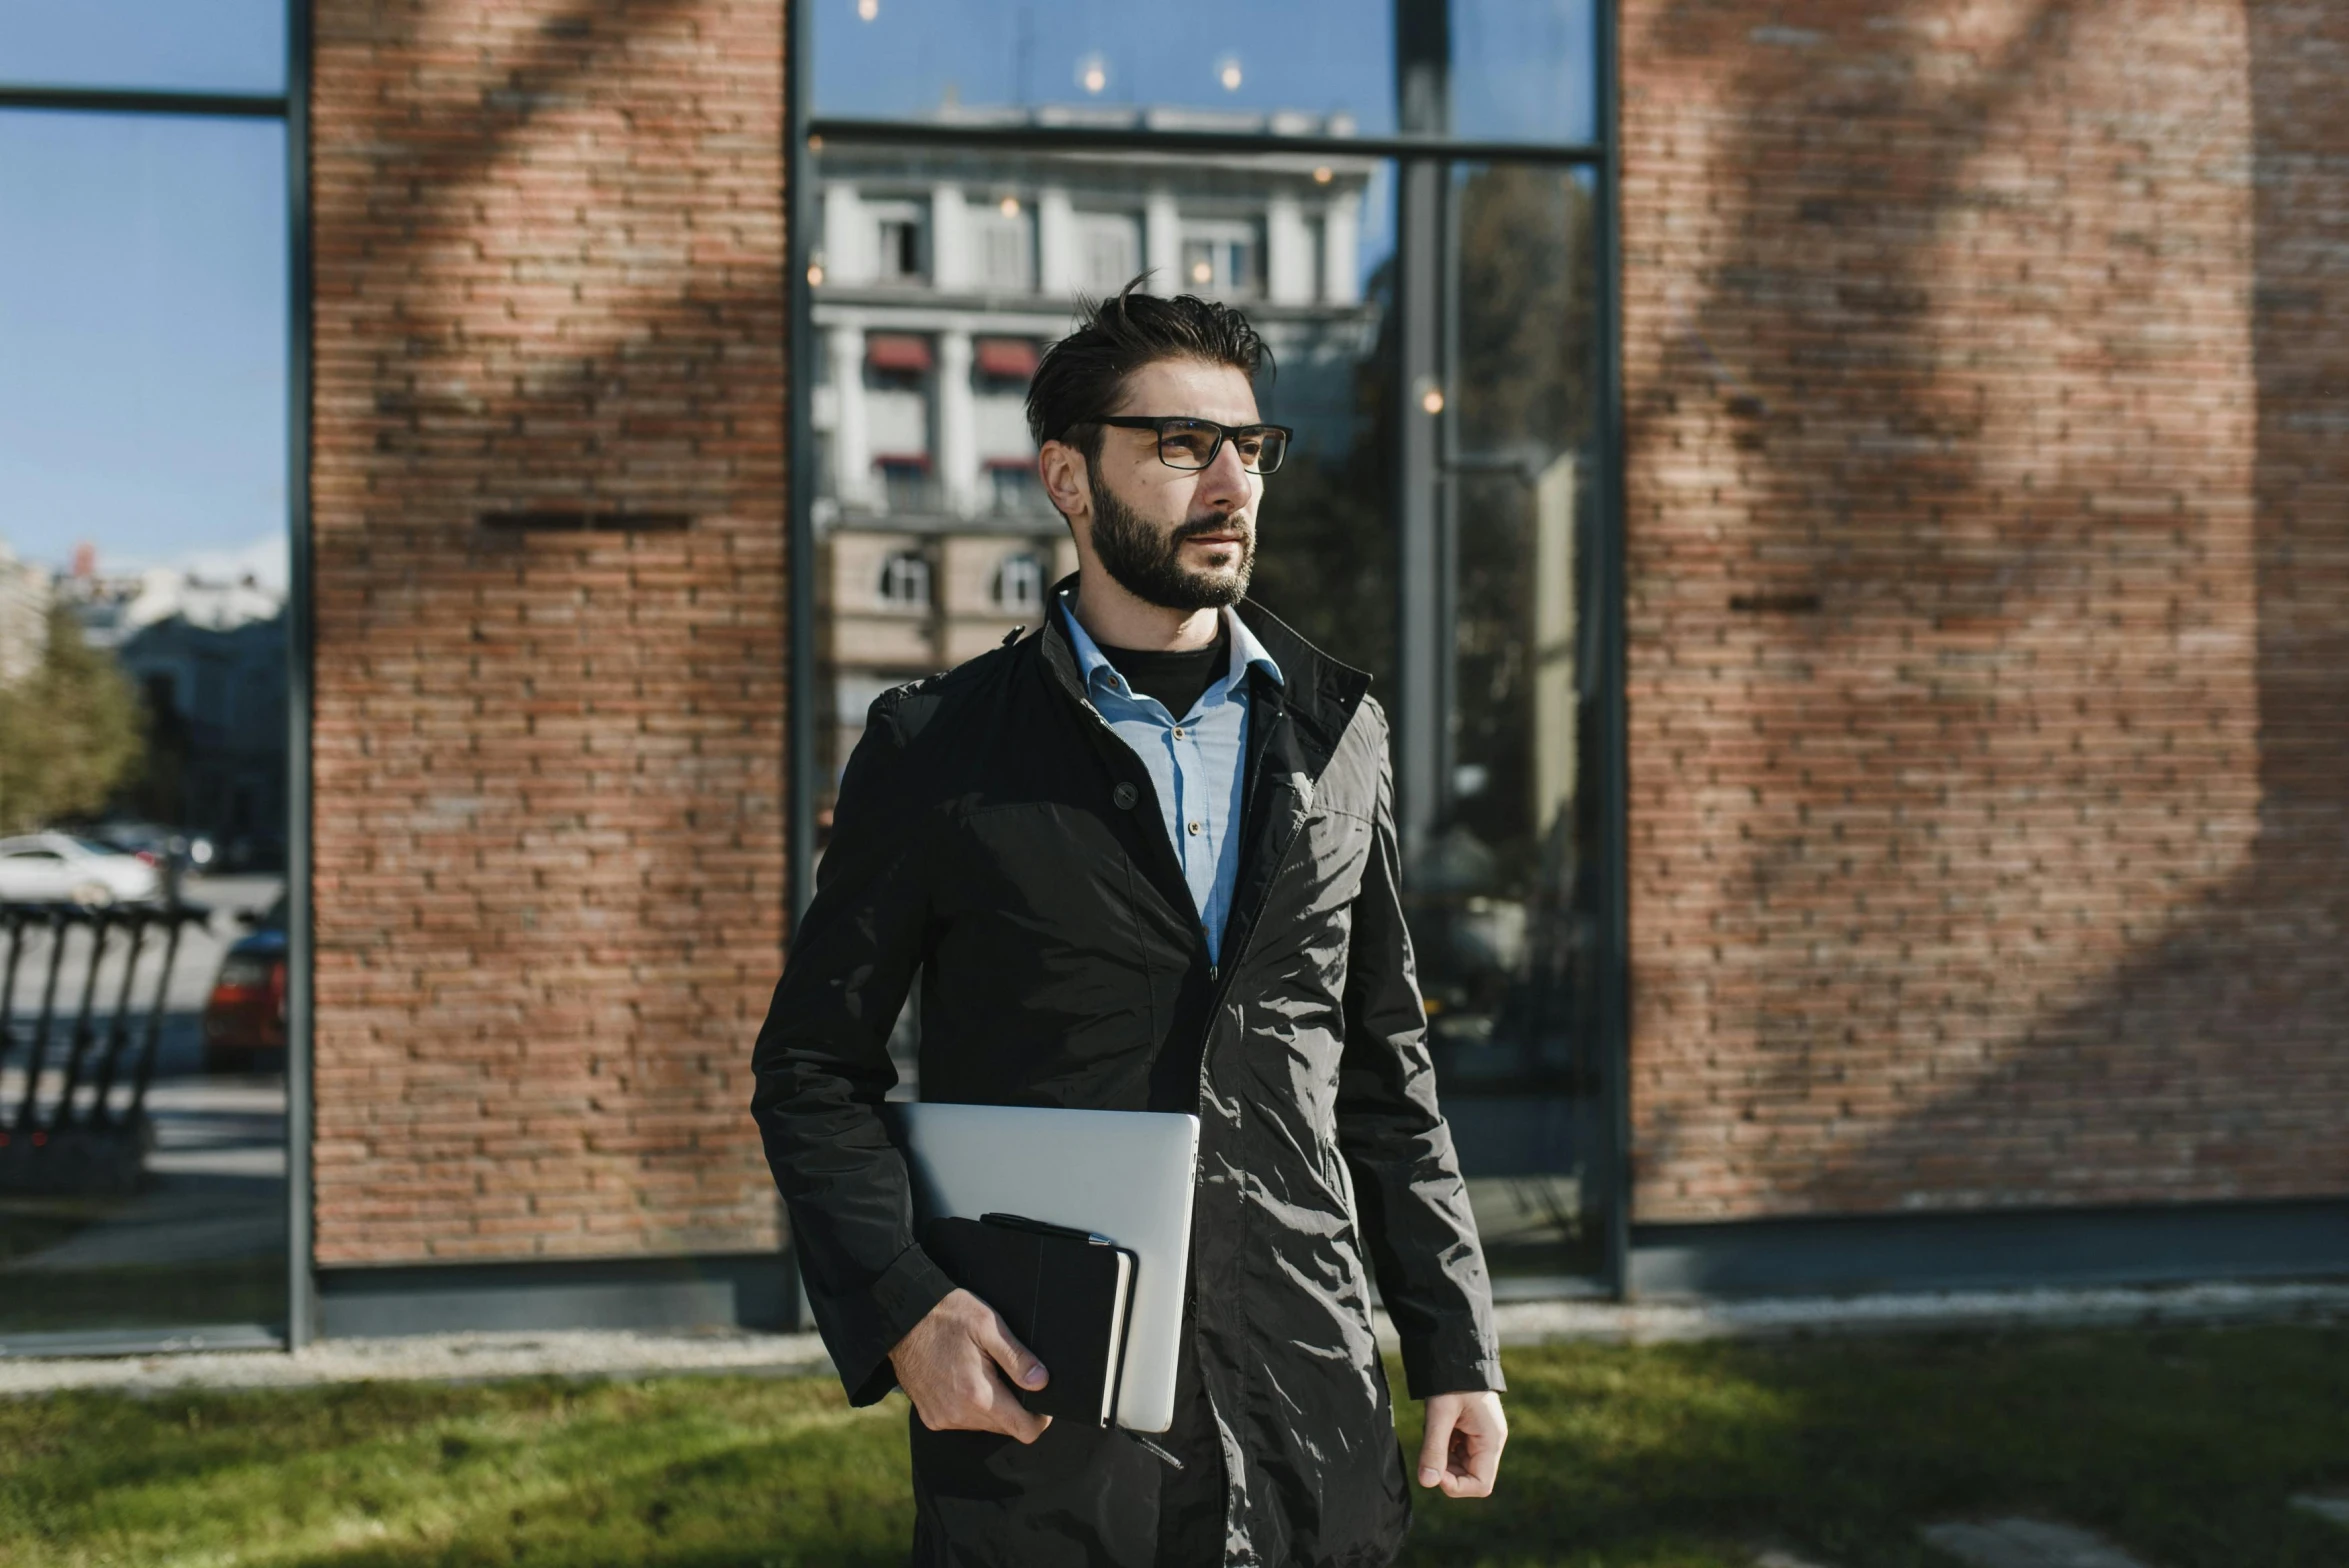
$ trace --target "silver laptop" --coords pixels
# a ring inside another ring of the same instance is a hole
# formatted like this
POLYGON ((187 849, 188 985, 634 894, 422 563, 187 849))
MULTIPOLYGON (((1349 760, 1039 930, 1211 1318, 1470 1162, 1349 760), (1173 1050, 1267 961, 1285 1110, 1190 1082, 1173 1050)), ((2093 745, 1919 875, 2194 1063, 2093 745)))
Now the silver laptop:
POLYGON ((1135 1254, 1137 1270, 1124 1347, 1116 1424, 1141 1433, 1164 1433, 1172 1425, 1199 1130, 1198 1118, 1188 1114, 1076 1110, 933 1103, 893 1103, 914 1181, 918 1219, 1003 1212, 1100 1234, 1135 1254))

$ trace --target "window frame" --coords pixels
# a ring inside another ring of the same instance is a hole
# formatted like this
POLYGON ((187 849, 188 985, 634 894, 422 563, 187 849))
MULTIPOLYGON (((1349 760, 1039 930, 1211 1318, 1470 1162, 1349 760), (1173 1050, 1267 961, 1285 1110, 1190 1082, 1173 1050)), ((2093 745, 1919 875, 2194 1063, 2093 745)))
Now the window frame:
POLYGON ((931 278, 934 265, 930 240, 931 221, 924 202, 917 198, 882 195, 863 199, 862 219, 871 229, 874 285, 880 287, 920 286, 931 278), (895 257, 891 255, 890 235, 894 229, 900 237, 895 257))
POLYGON ((935 604, 935 568, 928 554, 917 546, 902 546, 890 551, 883 557, 874 590, 877 605, 887 613, 926 616, 935 604))
POLYGON ((972 281, 977 293, 1029 295, 1037 293, 1039 281, 1034 204, 1021 200, 1015 213, 1005 214, 997 204, 983 201, 973 203, 965 220, 976 275, 972 281), (1006 252, 1016 252, 1016 260, 1006 276, 999 275, 994 263, 1006 252))
POLYGON ((1071 210, 1071 245, 1076 262, 1078 288, 1093 294, 1116 290, 1142 269, 1147 252, 1146 219, 1142 213, 1120 209, 1079 207, 1071 210), (1114 234, 1128 260, 1101 266, 1102 244, 1114 234))
POLYGON ((1050 564, 1032 547, 1009 551, 997 561, 989 596, 997 613, 1007 615, 1040 613, 1050 580, 1050 564), (1015 598, 1010 592, 1015 576, 1030 590, 1015 598))

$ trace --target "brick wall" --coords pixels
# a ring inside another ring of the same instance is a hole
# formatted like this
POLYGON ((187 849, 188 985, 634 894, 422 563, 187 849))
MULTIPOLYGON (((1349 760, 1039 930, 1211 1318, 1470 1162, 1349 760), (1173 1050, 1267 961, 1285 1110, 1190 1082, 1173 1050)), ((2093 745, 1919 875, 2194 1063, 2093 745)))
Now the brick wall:
POLYGON ((314 73, 317 1008, 317 1258, 330 1264, 765 1248, 776 1243, 776 1205, 747 1114, 747 1050, 782 958, 784 890, 782 6, 737 0, 320 0, 314 73), (684 528, 521 533, 482 527, 481 516, 531 511, 661 514, 684 528))
POLYGON ((2349 12, 2330 0, 2214 5, 2205 0, 1626 0, 1624 19, 1635 1173, 1639 1219, 2349 1193, 2349 441, 2349 116, 2339 92, 2349 12))

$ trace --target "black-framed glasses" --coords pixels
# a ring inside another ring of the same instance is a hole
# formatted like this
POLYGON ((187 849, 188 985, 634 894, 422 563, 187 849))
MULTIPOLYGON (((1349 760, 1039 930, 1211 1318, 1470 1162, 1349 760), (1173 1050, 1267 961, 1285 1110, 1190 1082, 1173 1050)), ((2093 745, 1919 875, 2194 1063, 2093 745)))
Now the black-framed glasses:
POLYGON ((1181 416, 1104 416, 1092 421, 1105 426, 1154 431, 1161 462, 1180 470, 1203 470, 1212 464, 1227 439, 1234 443, 1244 467, 1249 473, 1270 474, 1278 470, 1294 433, 1292 428, 1271 423, 1229 427, 1210 420, 1181 416))

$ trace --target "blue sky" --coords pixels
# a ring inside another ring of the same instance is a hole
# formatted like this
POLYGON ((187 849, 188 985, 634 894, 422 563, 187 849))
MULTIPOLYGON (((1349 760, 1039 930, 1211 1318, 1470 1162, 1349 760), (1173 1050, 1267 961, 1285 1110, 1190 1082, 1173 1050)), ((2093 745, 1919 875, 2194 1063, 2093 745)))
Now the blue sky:
MULTIPOLYGON (((116 567, 245 549, 285 528, 287 293, 283 132, 276 122, 0 110, 0 537, 24 557, 62 566, 83 539, 116 567)), ((1350 112, 1365 135, 1392 131, 1393 60, 1390 0, 1192 0, 1178 8, 1123 0, 873 0, 869 22, 855 0, 813 0, 819 105, 833 114, 923 114, 951 88, 966 103, 1093 101, 1350 112), (1095 95, 1079 82, 1087 58, 1097 58, 1107 78, 1095 95)), ((0 0, 0 82, 273 91, 283 83, 283 0, 0 0)), ((1590 136, 1590 0, 1481 0, 1455 6, 1455 128, 1461 135, 1574 139, 1590 136)), ((1367 264, 1391 244, 1383 187, 1365 224, 1367 264)))
MULTIPOLYGON (((182 559, 197 551, 241 550, 285 528, 287 281, 283 130, 277 123, 0 110, 0 537, 26 558, 63 566, 77 541, 90 540, 114 566, 182 559)), ((282 86, 285 42, 283 0, 0 0, 0 79, 21 84, 127 86, 269 92, 282 86)))
POLYGON ((237 546, 285 528, 288 306, 283 128, 277 123, 0 110, 0 535, 24 558, 62 566, 80 539, 97 543, 102 563, 126 566, 176 558, 191 548, 237 546))
POLYGON ((274 93, 284 81, 286 0, 0 0, 0 80, 19 85, 119 86, 274 93))

